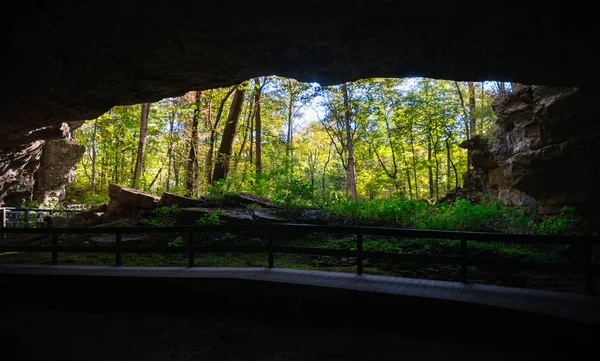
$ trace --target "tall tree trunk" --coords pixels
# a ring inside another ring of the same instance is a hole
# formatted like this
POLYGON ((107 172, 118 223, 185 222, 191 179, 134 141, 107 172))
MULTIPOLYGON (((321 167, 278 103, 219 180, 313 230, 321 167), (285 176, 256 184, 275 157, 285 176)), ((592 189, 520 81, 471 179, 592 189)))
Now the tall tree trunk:
POLYGON ((292 151, 292 139, 293 133, 292 128, 293 112, 292 114, 293 108, 293 97, 292 80, 288 78, 289 93, 288 104, 288 109, 287 116, 288 114, 287 124, 288 130, 287 128, 286 149, 286 156, 289 156, 292 151))
POLYGON ((115 143, 115 147, 114 151, 115 157, 114 170, 113 181, 115 184, 119 184, 120 180, 119 174, 120 154, 121 154, 120 150, 121 146, 120 139, 116 134, 121 133, 120 129, 119 131, 115 133, 116 138, 115 143))
POLYGON ((459 182, 457 169, 454 163, 451 158, 451 153, 449 137, 447 137, 445 141, 449 161, 452 166, 453 169, 455 174, 455 186, 454 201, 456 201, 456 198, 458 190, 459 182))
POLYGON ((92 194, 96 194, 96 169, 97 147, 97 119, 95 119, 94 122, 93 132, 92 139, 92 150, 91 148, 92 156, 92 163, 91 168, 92 166, 91 175, 91 186, 92 194))
POLYGON ((404 159, 405 166, 406 168, 406 172, 405 172, 407 180, 409 191, 409 198, 412 199, 413 199, 413 192, 411 179, 410 174, 410 169, 409 171, 410 166, 407 159, 405 157, 404 159))
POLYGON ((261 96, 262 88, 260 84, 259 78, 255 78, 255 83, 258 88, 255 94, 255 102, 256 106, 255 119, 256 143, 256 164, 255 162, 256 170, 256 174, 262 173, 262 132, 261 109, 261 96))
POLYGON ((107 174, 106 170, 107 166, 106 162, 107 162, 109 154, 108 153, 108 147, 104 146, 103 148, 101 164, 101 168, 100 177, 101 181, 99 189, 99 192, 103 192, 104 188, 104 184, 107 184, 107 174))
POLYGON ((149 113, 150 105, 149 103, 144 103, 141 105, 140 126, 140 130, 138 148, 136 161, 132 185, 133 188, 137 188, 139 185, 139 181, 142 173, 145 153, 147 133, 148 123, 148 117, 149 113))
POLYGON ((448 138, 446 140, 446 194, 449 194, 451 190, 451 156, 448 138))
POLYGON ((324 164, 322 174, 322 197, 325 198, 326 186, 325 188, 326 180, 326 171, 327 167, 331 160, 332 159, 331 154, 331 146, 328 151, 328 156, 326 161, 324 164))
POLYGON ((353 142, 350 124, 350 112, 349 105, 347 84, 343 82, 342 86, 344 107, 344 117, 346 132, 346 139, 348 155, 347 180, 348 193, 349 193, 355 201, 357 198, 356 180, 354 155, 353 142))
POLYGON ((225 104, 231 95, 237 89, 234 85, 227 93, 220 103, 215 120, 213 124, 210 115, 208 125, 211 130, 209 140, 209 148, 206 157, 206 178, 207 184, 213 184, 212 174, 213 166, 213 157, 217 131, 222 115, 225 104))
MULTIPOLYGON (((411 143, 412 161, 413 175, 414 183, 415 195, 415 199, 419 199, 418 187, 417 168, 417 160, 415 148, 414 143, 414 139, 411 135, 411 143)), ((411 133, 412 131, 412 126, 411 128, 411 133)))
POLYGON ((166 182, 166 191, 169 191, 170 187, 171 175, 171 170, 173 162, 173 136, 174 128, 175 114, 175 110, 173 109, 170 114, 169 125, 169 140, 167 153, 168 161, 167 173, 166 182))
POLYGON ((198 141, 199 135, 198 129, 200 114, 200 110, 201 92, 195 92, 195 105, 190 130, 189 147, 187 163, 186 182, 185 188, 186 190, 186 195, 191 197, 195 196, 196 190, 198 183, 198 141))
POLYGON ((428 142, 427 157, 428 178, 429 180, 429 195, 430 199, 434 199, 434 180, 433 176, 432 157, 432 146, 431 141, 428 142))
POLYGON ((148 123, 148 117, 149 113, 150 105, 149 103, 144 103, 141 105, 140 128, 140 132, 139 139, 137 156, 132 185, 133 188, 137 188, 139 186, 139 182, 141 175, 143 167, 145 153, 147 133, 148 123))
MULTIPOLYGON (((254 105, 254 97, 249 94, 249 99, 250 99, 248 107, 247 106, 246 123, 244 129, 244 134, 240 148, 234 159, 233 174, 237 173, 237 168, 238 164, 242 157, 246 146, 246 142, 250 136, 251 132, 251 126, 254 115, 255 108, 254 105)), ((252 145, 248 148, 251 149, 252 145)))
POLYGON ((228 171, 230 158, 232 153, 235 138, 238 128, 240 115, 241 115, 245 94, 245 90, 240 86, 235 90, 228 118, 224 130, 220 146, 218 151, 213 174, 212 179, 213 184, 222 179, 226 179, 228 171))
MULTIPOLYGON (((459 96, 460 104, 463 110, 463 114, 465 115, 465 119, 464 123, 465 127, 465 137, 468 141, 473 133, 470 125, 471 121, 471 111, 467 108, 465 104, 463 95, 459 85, 457 81, 453 81, 457 90, 459 96)), ((467 172, 470 172, 471 164, 470 154, 470 150, 467 149, 467 172)))
POLYGON ((471 136, 477 134, 477 127, 475 113, 475 105, 476 107, 475 100, 475 89, 474 82, 470 81, 468 83, 469 100, 468 105, 469 103, 469 117, 471 136))
POLYGON ((440 163, 437 151, 437 146, 436 144, 434 149, 435 169, 435 194, 436 200, 439 200, 439 183, 440 163))

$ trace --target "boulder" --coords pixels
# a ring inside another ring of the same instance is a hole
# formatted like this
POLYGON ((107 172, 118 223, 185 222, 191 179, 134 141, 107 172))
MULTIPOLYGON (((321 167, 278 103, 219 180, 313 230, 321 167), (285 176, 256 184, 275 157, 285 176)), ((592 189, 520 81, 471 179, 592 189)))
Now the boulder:
POLYGON ((50 215, 45 217, 44 220, 46 227, 51 228, 80 228, 86 226, 87 220, 82 217, 78 216, 67 217, 65 216, 54 216, 50 215))
POLYGON ((85 151, 85 147, 71 140, 63 139, 46 141, 43 147, 40 166, 35 175, 35 183, 33 199, 41 204, 55 203, 65 198, 65 186, 73 182, 75 179, 77 165, 81 159, 85 151))
POLYGON ((258 223, 284 223, 288 222, 288 220, 276 214, 275 212, 266 210, 254 210, 252 215, 254 220, 258 223))
POLYGON ((195 207, 199 205, 202 201, 193 198, 176 195, 171 193, 165 192, 161 197, 157 205, 158 208, 163 207, 175 205, 179 206, 179 208, 186 208, 195 207))
POLYGON ((228 224, 249 224, 253 222, 253 216, 244 210, 231 209, 225 210, 196 207, 191 208, 183 208, 176 216, 177 224, 182 225, 196 225, 197 220, 201 219, 208 214, 218 214, 220 220, 228 224))
POLYGON ((253 205, 268 208, 273 207, 272 201, 266 198, 257 196, 247 193, 240 192, 232 195, 227 195, 226 198, 231 204, 238 206, 242 205, 245 206, 253 205))
POLYGON ((141 218, 140 213, 144 211, 156 209, 160 197, 134 189, 120 186, 114 184, 110 184, 109 189, 109 194, 110 200, 103 218, 103 222, 112 222, 122 218, 137 220, 141 218))

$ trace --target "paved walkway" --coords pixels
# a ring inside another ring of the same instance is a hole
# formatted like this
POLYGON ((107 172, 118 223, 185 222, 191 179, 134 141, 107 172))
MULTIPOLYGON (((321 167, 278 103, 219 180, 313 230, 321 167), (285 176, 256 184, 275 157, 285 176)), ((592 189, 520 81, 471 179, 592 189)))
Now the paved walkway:
POLYGON ((0 275, 41 275, 107 277, 179 278, 218 279, 233 279, 272 282, 303 285, 416 297, 471 303, 535 313, 594 324, 600 324, 600 297, 595 297, 572 293, 506 287, 481 284, 466 284, 451 282, 386 276, 366 275, 358 275, 351 273, 287 269, 245 268, 128 267, 21 265, 0 265, 0 275))

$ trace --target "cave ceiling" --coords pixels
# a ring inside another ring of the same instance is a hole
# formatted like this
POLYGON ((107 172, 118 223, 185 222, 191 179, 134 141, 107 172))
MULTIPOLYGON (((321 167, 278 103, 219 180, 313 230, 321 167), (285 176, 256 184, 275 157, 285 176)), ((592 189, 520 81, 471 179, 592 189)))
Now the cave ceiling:
POLYGON ((545 1, 367 1, 253 1, 243 0, 197 1, 81 1, 3 3, 0 18, 4 41, 0 66, 0 146, 5 147, 63 135, 60 124, 94 118, 116 105, 153 101, 187 92, 231 85, 256 76, 277 75, 324 84, 333 84, 369 77, 399 77, 416 76, 460 80, 496 80, 564 86, 594 86, 599 79, 597 47, 599 31, 589 17, 594 13, 571 2, 545 1))

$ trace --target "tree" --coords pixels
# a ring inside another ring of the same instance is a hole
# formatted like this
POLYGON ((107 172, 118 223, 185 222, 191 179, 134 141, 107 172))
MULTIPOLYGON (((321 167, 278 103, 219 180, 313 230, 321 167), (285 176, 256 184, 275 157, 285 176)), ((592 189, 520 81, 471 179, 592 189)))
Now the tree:
MULTIPOLYGON (((255 95, 255 104, 256 108, 255 113, 255 121, 256 143, 256 159, 255 166, 257 175, 258 174, 262 173, 262 130, 261 107, 261 98, 262 90, 266 82, 266 78, 261 86, 259 77, 254 79, 256 88, 255 95)), ((252 159, 249 160, 252 161, 252 159)))
POLYGON ((230 158, 233 150, 233 147, 239 124, 239 119, 241 114, 245 96, 245 91, 244 84, 240 84, 235 90, 232 103, 222 136, 221 143, 219 148, 212 178, 212 184, 226 178, 228 171, 230 158))
POLYGON ((91 150, 92 154, 91 169, 91 190, 92 194, 96 194, 96 172, 97 150, 97 141, 98 119, 95 119, 93 123, 93 130, 91 150))
POLYGON ((195 92, 195 97, 194 108, 189 138, 189 148, 187 162, 186 191, 186 195, 192 197, 196 194, 196 189, 198 185, 198 152, 199 134, 198 129, 200 113, 201 92, 195 92))
POLYGON ((347 85, 345 82, 342 86, 342 89, 344 101, 344 116, 346 139, 348 158, 347 165, 347 183, 348 191, 352 198, 357 200, 356 179, 354 153, 352 131, 350 123, 350 110, 348 102, 348 90, 347 85))
POLYGON ((137 156, 132 184, 133 189, 138 187, 140 178, 142 173, 144 162, 144 158, 146 146, 146 142, 148 127, 148 118, 150 107, 150 103, 143 103, 141 107, 140 125, 139 142, 137 156))
MULTIPOLYGON (((212 116, 212 112, 209 111, 207 119, 207 125, 209 129, 210 134, 208 140, 208 150, 206 156, 205 166, 206 172, 206 184, 213 184, 213 158, 214 150, 216 139, 217 132, 226 102, 236 89, 235 85, 229 89, 220 101, 216 116, 213 123, 212 116)), ((211 103, 212 101, 212 90, 211 92, 211 103)))
POLYGON ((176 113, 175 111, 174 102, 170 100, 169 111, 168 110, 169 118, 169 122, 168 145, 167 155, 168 161, 167 170, 166 187, 166 191, 169 191, 171 183, 171 172, 173 165, 173 159, 174 137, 174 129, 176 113))

